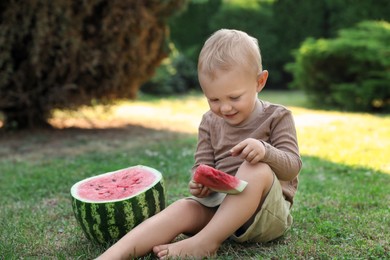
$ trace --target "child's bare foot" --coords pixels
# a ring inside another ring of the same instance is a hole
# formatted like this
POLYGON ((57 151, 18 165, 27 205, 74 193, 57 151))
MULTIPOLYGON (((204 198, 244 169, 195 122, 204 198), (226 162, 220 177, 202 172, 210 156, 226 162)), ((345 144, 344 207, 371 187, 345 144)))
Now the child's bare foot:
POLYGON ((187 239, 170 244, 161 245, 153 247, 153 251, 159 259, 166 259, 171 258, 175 259, 175 257, 184 257, 182 258, 188 257, 192 259, 202 259, 203 257, 207 257, 215 255, 215 254, 218 249, 219 245, 212 245, 207 241, 202 241, 202 243, 198 243, 195 238, 189 238, 187 239))

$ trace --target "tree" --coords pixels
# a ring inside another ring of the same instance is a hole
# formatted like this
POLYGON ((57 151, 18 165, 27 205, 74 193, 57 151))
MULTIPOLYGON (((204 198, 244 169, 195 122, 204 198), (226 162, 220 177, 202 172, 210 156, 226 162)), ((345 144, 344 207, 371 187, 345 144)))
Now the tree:
POLYGON ((185 4, 185 0, 152 0, 148 1, 102 0, 79 1, 57 0, 52 1, 40 0, 31 1, 11 0, 0 2, 0 110, 5 116, 5 126, 20 128, 45 126, 53 108, 71 108, 90 103, 94 100, 106 101, 115 98, 135 98, 140 85, 150 77, 163 58, 168 55, 166 19, 185 4))

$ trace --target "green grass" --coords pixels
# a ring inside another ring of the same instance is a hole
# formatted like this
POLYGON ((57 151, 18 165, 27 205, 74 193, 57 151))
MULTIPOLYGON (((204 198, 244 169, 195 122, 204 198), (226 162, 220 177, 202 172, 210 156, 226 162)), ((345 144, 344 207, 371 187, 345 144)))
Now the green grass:
MULTIPOLYGON (((150 128, 128 134, 128 129, 134 131, 135 126, 126 126, 122 129, 92 130, 85 129, 56 131, 54 135, 48 132, 12 133, 0 138, 0 205, 0 259, 90 259, 99 255, 105 247, 95 245, 86 240, 73 215, 71 207, 69 190, 74 183, 86 177, 136 164, 143 164, 159 169, 166 180, 169 203, 188 194, 187 187, 196 141, 196 130, 183 123, 181 113, 185 113, 190 118, 199 116, 207 106, 198 94, 176 98, 154 99, 148 97, 135 102, 122 102, 127 108, 138 107, 167 111, 175 115, 169 126, 145 121, 143 128, 150 124, 150 128), (186 125, 186 132, 179 127, 176 133, 172 127, 176 119, 179 125, 186 125), (54 150, 46 152, 52 145, 54 150), (94 144, 91 149, 84 148, 94 144)), ((312 110, 306 106, 304 95, 298 92, 287 93, 270 91, 263 94, 264 99, 289 106, 295 115, 299 142, 304 164, 300 177, 300 185, 292 212, 294 219, 293 227, 284 237, 267 244, 238 244, 228 241, 224 243, 218 255, 218 259, 381 259, 390 258, 390 163, 388 158, 390 143, 390 115, 379 115, 312 110)), ((65 118, 68 114, 59 112, 57 116, 65 118)), ((94 111, 84 112, 91 118, 94 111)), ((144 259, 154 259, 150 256, 144 259)))
POLYGON ((84 237, 73 216, 70 201, 70 187, 79 180, 92 175, 139 164, 147 165, 160 169, 164 174, 169 192, 169 204, 176 198, 181 197, 186 194, 185 184, 189 179, 188 170, 192 162, 189 152, 193 150, 193 138, 184 138, 173 142, 161 142, 145 146, 137 145, 133 150, 107 154, 97 152, 75 157, 61 158, 31 162, 20 162, 4 161, 0 162, 1 175, 0 180, 1 197, 0 254, 5 259, 16 259, 26 257, 48 258, 79 259, 90 259, 97 256, 104 249, 88 242, 84 237), (177 158, 174 162, 169 163, 173 158, 177 158))

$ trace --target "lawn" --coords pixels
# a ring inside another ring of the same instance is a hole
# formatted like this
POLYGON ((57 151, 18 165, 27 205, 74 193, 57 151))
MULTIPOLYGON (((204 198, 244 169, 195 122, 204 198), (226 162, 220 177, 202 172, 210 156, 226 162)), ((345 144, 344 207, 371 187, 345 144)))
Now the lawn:
MULTIPOLYGON (((88 241, 75 221, 71 207, 69 190, 74 183, 89 176, 138 164, 148 165, 161 171, 165 178, 169 203, 188 194, 187 187, 196 141, 196 131, 201 115, 208 107, 201 95, 192 95, 156 99, 142 95, 138 101, 119 101, 110 107, 97 105, 92 108, 81 108, 76 112, 56 110, 50 122, 55 126, 56 130, 34 131, 13 133, 1 131, 0 136, 0 225, 0 259, 93 259, 105 249, 88 241)), ((227 241, 218 253, 218 259, 328 259, 332 258, 347 259, 390 259, 390 162, 389 158, 390 138, 390 116, 359 113, 315 110, 308 106, 304 95, 299 92, 275 92, 265 90, 260 98, 285 105, 292 110, 295 118, 300 148, 304 165, 300 175, 300 185, 292 212, 294 219, 293 228, 283 237, 267 244, 247 244, 241 245, 227 241)), ((151 255, 144 259, 154 259, 151 255)))

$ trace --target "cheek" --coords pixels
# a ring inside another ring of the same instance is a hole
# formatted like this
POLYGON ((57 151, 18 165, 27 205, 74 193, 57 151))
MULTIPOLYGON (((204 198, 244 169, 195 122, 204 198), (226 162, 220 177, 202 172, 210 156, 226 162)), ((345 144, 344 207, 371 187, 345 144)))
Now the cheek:
POLYGON ((244 108, 248 106, 248 104, 247 100, 240 100, 239 102, 235 102, 233 105, 234 108, 238 110, 242 110, 244 108))
POLYGON ((252 111, 254 105, 254 101, 250 99, 243 99, 236 103, 235 102, 234 108, 239 111, 243 112, 252 111))
POLYGON ((209 107, 211 111, 217 114, 219 113, 219 105, 214 103, 210 103, 209 101, 209 107))

